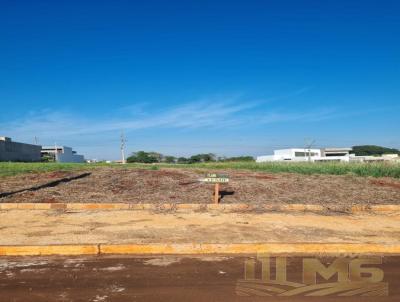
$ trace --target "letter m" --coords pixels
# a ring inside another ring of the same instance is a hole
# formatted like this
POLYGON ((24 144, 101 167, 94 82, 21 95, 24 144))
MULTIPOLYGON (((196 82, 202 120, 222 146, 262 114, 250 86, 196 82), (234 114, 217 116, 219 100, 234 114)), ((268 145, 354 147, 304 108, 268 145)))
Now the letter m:
POLYGON ((306 258, 303 261, 303 284, 317 284, 317 273, 326 280, 328 280, 337 273, 338 278, 337 282, 345 282, 349 281, 348 274, 349 276, 348 269, 349 260, 345 258, 340 258, 336 259, 332 264, 327 267, 318 260, 320 259, 306 258))

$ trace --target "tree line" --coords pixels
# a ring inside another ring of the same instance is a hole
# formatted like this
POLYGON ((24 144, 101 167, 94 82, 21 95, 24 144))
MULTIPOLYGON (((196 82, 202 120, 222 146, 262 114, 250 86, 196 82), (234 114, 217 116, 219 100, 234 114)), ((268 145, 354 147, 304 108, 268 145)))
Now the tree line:
POLYGON ((352 149, 352 153, 353 153, 358 156, 377 156, 385 154, 396 154, 400 155, 400 151, 399 150, 394 148, 390 148, 374 145, 361 145, 359 146, 353 146, 352 149))
POLYGON ((177 157, 168 155, 164 155, 160 153, 156 152, 151 152, 139 151, 131 154, 127 159, 127 163, 160 163, 183 164, 190 164, 197 163, 214 162, 237 161, 254 161, 254 157, 250 156, 226 157, 218 157, 212 153, 205 153, 193 155, 189 157, 177 157))
MULTIPOLYGON (((208 162, 246 161, 250 162, 256 160, 251 156, 225 157, 218 157, 212 153, 204 153, 193 155, 189 157, 177 157, 168 155, 164 155, 157 152, 153 152, 139 151, 133 153, 127 158, 127 162, 132 163, 160 163, 183 164, 203 163, 208 162)), ((396 149, 372 145, 364 145, 360 146, 352 146, 352 153, 359 156, 372 155, 379 155, 392 153, 393 154, 400 154, 400 150, 396 149)))

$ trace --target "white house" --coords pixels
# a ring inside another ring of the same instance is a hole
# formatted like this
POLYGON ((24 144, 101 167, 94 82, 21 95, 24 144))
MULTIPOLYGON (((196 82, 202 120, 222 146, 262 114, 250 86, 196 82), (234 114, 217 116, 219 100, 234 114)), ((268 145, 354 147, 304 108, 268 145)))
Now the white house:
POLYGON ((258 156, 256 162, 284 161, 300 162, 309 161, 313 162, 322 161, 343 161, 348 162, 352 156, 350 154, 351 148, 329 148, 319 149, 297 148, 292 148, 288 149, 284 149, 274 150, 274 155, 258 156))
POLYGON ((400 157, 396 154, 385 154, 381 156, 357 156, 354 154, 350 154, 353 148, 326 148, 318 149, 296 148, 289 148, 291 149, 286 149, 274 150, 274 155, 259 156, 256 158, 256 162, 284 162, 303 162, 307 161, 314 162, 341 161, 339 162, 374 162, 385 161, 400 162, 400 157))
POLYGON ((43 146, 41 152, 43 157, 45 155, 51 155, 49 156, 55 157, 55 161, 59 162, 68 163, 84 163, 85 161, 84 157, 85 156, 76 154, 76 151, 73 151, 72 148, 64 146, 43 146))
POLYGON ((295 148, 292 148, 288 149, 284 149, 274 150, 274 155, 258 156, 256 162, 280 161, 306 161, 310 158, 314 159, 316 157, 320 157, 321 155, 321 150, 319 149, 313 149, 295 148))

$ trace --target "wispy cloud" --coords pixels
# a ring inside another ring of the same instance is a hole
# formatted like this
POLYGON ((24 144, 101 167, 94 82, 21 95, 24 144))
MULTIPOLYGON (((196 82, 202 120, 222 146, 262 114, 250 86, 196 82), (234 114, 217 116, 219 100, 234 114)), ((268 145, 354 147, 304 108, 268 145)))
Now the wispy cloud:
POLYGON ((4 123, 0 127, 2 134, 10 136, 20 140, 31 141, 34 136, 39 136, 42 142, 66 141, 81 140, 87 137, 91 138, 105 136, 109 133, 114 133, 123 130, 127 132, 153 128, 166 129, 176 128, 183 129, 214 128, 220 128, 229 129, 235 127, 249 127, 256 125, 287 122, 314 122, 341 117, 340 113, 334 108, 320 108, 299 112, 291 112, 287 110, 274 108, 269 101, 250 101, 240 97, 221 97, 217 98, 211 98, 193 102, 184 103, 178 106, 160 110, 138 105, 139 111, 117 108, 110 114, 110 118, 100 120, 92 117, 87 117, 73 113, 46 110, 39 112, 33 112, 18 120, 4 123))
MULTIPOLYGON (((91 118, 86 118, 74 113, 46 110, 39 112, 32 112, 26 116, 18 120, 5 123, 1 126, 2 131, 11 136, 22 137, 26 136, 39 135, 44 138, 51 138, 92 134, 123 130, 130 131, 152 128, 192 128, 221 127, 240 123, 241 118, 236 115, 242 113, 257 106, 256 102, 235 103, 235 100, 217 101, 202 101, 187 103, 180 106, 157 112, 151 109, 147 112, 138 114, 128 111, 128 114, 120 114, 120 117, 99 120, 91 118)), ((116 111, 121 112, 118 108, 116 111)))

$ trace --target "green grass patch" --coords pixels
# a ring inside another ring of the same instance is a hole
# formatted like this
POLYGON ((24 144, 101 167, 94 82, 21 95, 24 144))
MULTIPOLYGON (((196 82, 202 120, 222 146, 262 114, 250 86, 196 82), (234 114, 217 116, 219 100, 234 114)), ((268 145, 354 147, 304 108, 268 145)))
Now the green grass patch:
POLYGON ((87 164, 65 163, 31 163, 9 162, 0 162, 0 177, 11 176, 23 173, 34 173, 32 172, 38 173, 42 172, 63 171, 69 171, 82 169, 86 168, 87 164))
POLYGON ((61 163, 18 163, 0 162, 0 177, 9 176, 25 173, 34 173, 58 171, 67 171, 95 169, 99 167, 109 167, 126 169, 137 168, 152 170, 157 170, 164 167, 173 168, 181 168, 219 170, 234 169, 273 173, 296 173, 309 175, 314 174, 343 175, 349 175, 379 177, 387 177, 400 178, 400 163, 381 162, 377 163, 341 163, 337 162, 321 163, 266 163, 244 162, 220 162, 187 164, 165 164, 161 163, 153 164, 147 164, 131 163, 126 165, 101 163, 97 164, 61 163))
POLYGON ((71 171, 88 170, 95 169, 101 167, 109 167, 125 169, 136 168, 140 169, 153 170, 158 170, 160 165, 150 164, 144 164, 140 163, 128 164, 124 165, 111 163, 112 164, 104 163, 96 163, 92 164, 82 163, 32 163, 10 162, 0 162, 0 177, 4 177, 27 173, 41 173, 59 171, 71 171))
POLYGON ((381 162, 377 163, 344 163, 336 162, 314 163, 303 162, 297 163, 289 163, 281 162, 273 163, 237 162, 216 162, 212 163, 202 163, 178 165, 161 165, 161 167, 165 166, 172 167, 196 168, 213 169, 239 169, 272 173, 296 173, 309 175, 314 174, 343 175, 349 175, 379 177, 387 177, 400 178, 400 164, 398 163, 381 162))

